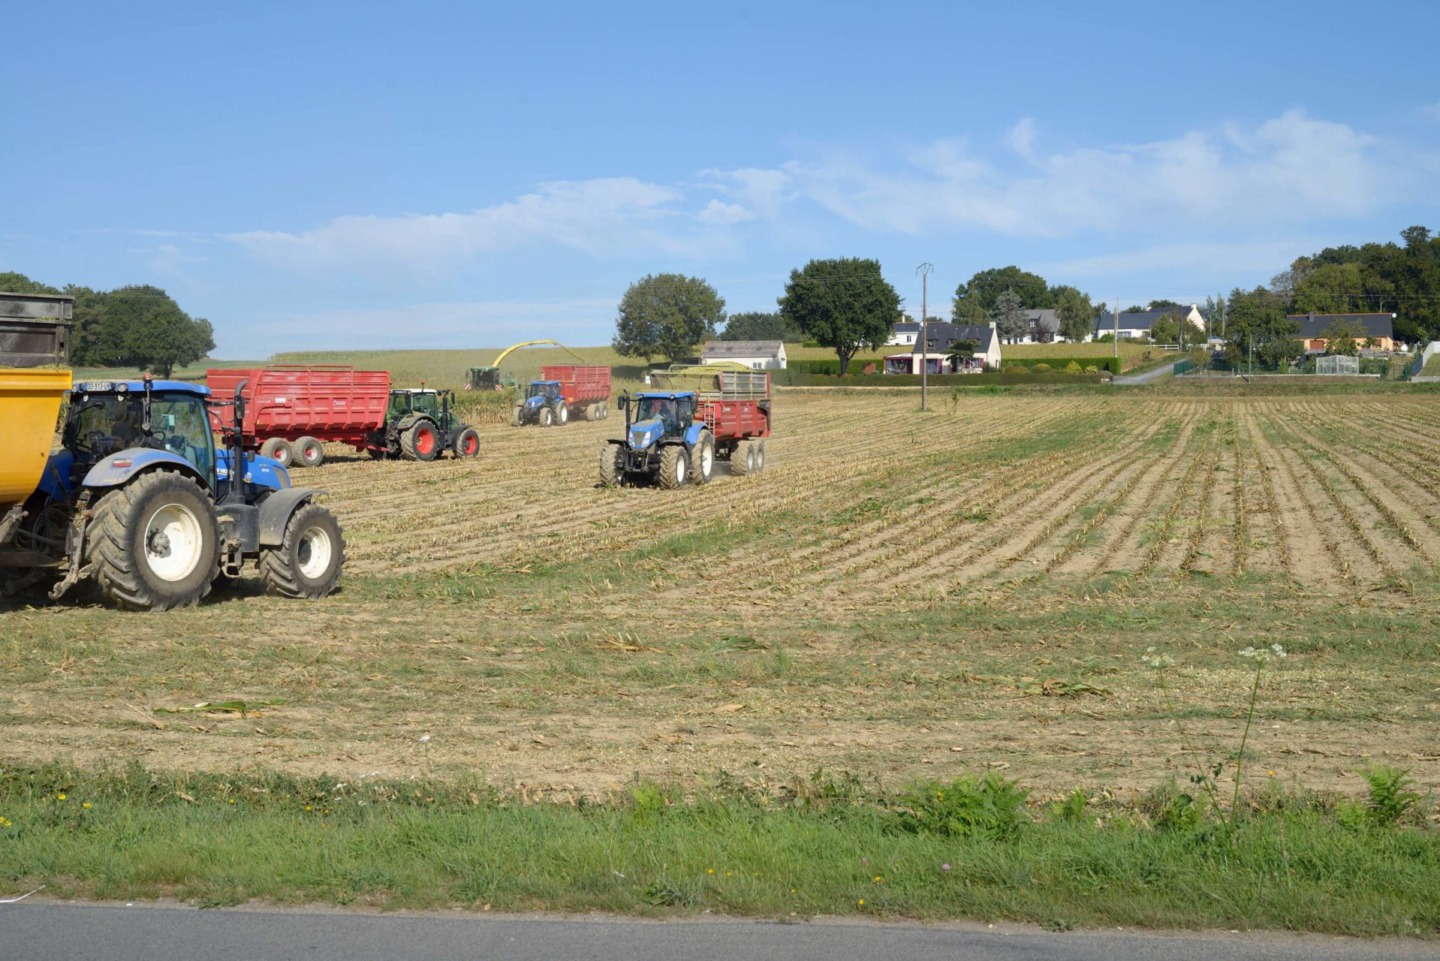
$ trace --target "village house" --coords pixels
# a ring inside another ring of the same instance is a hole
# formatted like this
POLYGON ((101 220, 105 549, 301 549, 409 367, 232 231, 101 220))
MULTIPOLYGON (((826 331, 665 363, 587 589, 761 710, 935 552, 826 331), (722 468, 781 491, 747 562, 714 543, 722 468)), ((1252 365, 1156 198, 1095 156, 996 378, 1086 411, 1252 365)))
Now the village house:
POLYGON ((920 374, 923 368, 927 374, 981 372, 986 368, 999 369, 1001 362, 1001 346, 994 324, 962 325, 947 323, 930 323, 925 326, 925 346, 921 346, 916 338, 910 352, 886 355, 884 371, 888 374, 920 374), (957 342, 971 341, 975 348, 964 357, 952 358, 957 342))
POLYGON ((776 370, 788 367, 784 343, 778 340, 768 341, 709 341, 702 346, 701 363, 706 364, 726 362, 739 363, 756 370, 776 370))
POLYGON ((1356 341, 1357 347, 1382 351, 1393 351, 1395 347, 1393 332, 1393 321, 1396 315, 1391 313, 1350 313, 1338 314, 1309 313, 1287 315, 1287 319, 1299 323, 1298 337, 1302 342, 1307 353, 1322 354, 1328 350, 1327 334, 1339 329, 1348 329, 1356 341))
POLYGON ((1203 331, 1206 325, 1203 315, 1199 311, 1197 305, 1192 304, 1187 307, 1133 312, 1121 312, 1117 321, 1113 312, 1104 312, 1096 318, 1090 340, 1109 334, 1115 335, 1117 339, 1151 340, 1154 324, 1168 315, 1203 331))

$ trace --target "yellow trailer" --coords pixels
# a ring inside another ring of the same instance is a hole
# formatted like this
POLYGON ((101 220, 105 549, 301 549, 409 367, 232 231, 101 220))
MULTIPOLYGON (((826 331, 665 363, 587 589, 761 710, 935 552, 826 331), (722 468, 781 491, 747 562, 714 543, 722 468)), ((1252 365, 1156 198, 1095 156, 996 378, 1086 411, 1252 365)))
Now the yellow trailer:
POLYGON ((24 501, 37 488, 52 447, 61 404, 65 393, 71 386, 71 373, 68 369, 23 368, 0 368, 0 438, 4 438, 4 457, 0 459, 0 517, 12 507, 24 501))

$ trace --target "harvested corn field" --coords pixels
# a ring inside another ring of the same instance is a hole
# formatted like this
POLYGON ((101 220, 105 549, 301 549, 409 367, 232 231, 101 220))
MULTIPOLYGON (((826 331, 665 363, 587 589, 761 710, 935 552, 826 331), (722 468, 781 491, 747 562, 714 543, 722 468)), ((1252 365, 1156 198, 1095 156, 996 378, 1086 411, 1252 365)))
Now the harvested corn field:
POLYGON ((0 757, 97 763, 135 757, 147 766, 482 778, 520 794, 599 795, 638 778, 696 785, 727 774, 763 785, 800 785, 822 768, 887 782, 995 769, 1043 792, 1146 790, 1170 778, 1244 758, 1250 783, 1360 793, 1359 771, 1379 763, 1407 769, 1419 785, 1439 788, 1440 621, 1435 569, 1440 560, 1440 406, 1431 395, 1210 396, 1081 394, 941 396, 920 414, 917 394, 789 389, 779 394, 766 472, 679 490, 597 488, 598 451, 622 422, 575 422, 563 428, 487 428, 479 459, 389 464, 334 446, 323 467, 295 472, 295 483, 320 486, 345 527, 349 563, 340 594, 312 604, 220 591, 198 609, 163 615, 120 615, 88 603, 0 610, 0 661, 10 681, 0 699, 9 734, 0 757), (1236 652, 1275 643, 1290 655, 1264 668, 1254 736, 1237 754, 1255 665, 1236 652), (1175 660, 1163 677, 1140 660, 1151 646, 1175 660))

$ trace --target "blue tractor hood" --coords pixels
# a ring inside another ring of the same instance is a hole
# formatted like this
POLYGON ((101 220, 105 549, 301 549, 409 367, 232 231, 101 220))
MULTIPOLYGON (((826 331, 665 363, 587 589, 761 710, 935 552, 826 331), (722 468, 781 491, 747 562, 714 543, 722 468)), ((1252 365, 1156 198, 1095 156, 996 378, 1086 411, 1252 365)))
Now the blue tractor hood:
POLYGON ((627 440, 629 447, 633 450, 646 450, 659 440, 665 430, 663 422, 658 418, 652 418, 631 424, 627 440))
MULTIPOLYGON (((251 457, 247 455, 244 480, 261 488, 276 490, 282 490, 292 486, 287 469, 274 459, 258 455, 251 457)), ((229 479, 230 450, 222 449, 216 451, 217 461, 216 468, 217 478, 223 482, 229 479)))

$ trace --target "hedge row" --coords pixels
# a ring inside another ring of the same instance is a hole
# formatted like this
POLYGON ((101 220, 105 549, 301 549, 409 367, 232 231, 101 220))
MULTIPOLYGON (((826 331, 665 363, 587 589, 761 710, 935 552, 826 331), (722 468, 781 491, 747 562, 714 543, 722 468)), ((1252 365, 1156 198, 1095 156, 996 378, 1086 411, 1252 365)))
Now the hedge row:
MULTIPOLYGON (((989 372, 976 374, 942 374, 928 375, 925 382, 932 387, 976 387, 988 385, 1079 384, 1102 383, 1109 375, 1096 373, 1069 374, 1062 372, 1039 373, 989 372)), ((772 372, 773 383, 782 386, 877 387, 920 387, 923 379, 918 375, 848 374, 842 377, 834 375, 814 374, 791 368, 772 372)))

